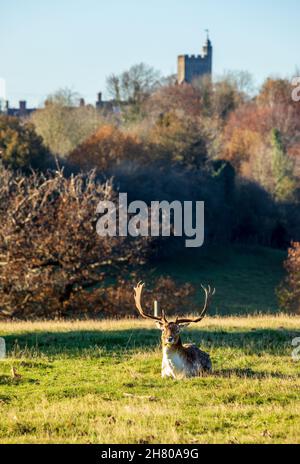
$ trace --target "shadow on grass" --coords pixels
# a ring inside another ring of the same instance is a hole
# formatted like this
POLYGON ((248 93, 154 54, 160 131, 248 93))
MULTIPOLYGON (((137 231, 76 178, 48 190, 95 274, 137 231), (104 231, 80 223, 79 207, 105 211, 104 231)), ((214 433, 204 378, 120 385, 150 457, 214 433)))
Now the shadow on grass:
POLYGON ((248 378, 257 379, 261 380, 263 379, 270 378, 289 379, 287 378, 294 379, 300 376, 300 374, 289 375, 287 374, 283 374, 279 372, 269 371, 271 372, 259 371, 255 371, 250 368, 234 368, 230 369, 219 369, 213 370, 212 375, 216 377, 231 378, 231 377, 248 378))
MULTIPOLYGON (((0 385, 14 384, 12 383, 14 383, 14 379, 11 377, 7 375, 0 375, 0 385)), ((0 398, 1 400, 1 396, 0 398)))
MULTIPOLYGON (((160 332, 155 329, 135 329, 104 331, 97 330, 57 332, 50 332, 44 331, 5 335, 8 355, 19 357, 29 355, 53 355, 65 353, 69 356, 79 356, 89 351, 91 356, 116 355, 125 353, 132 354, 140 349, 151 350, 158 346, 160 342, 160 332)), ((200 330, 187 330, 182 337, 183 343, 191 341, 207 350, 221 347, 239 349, 245 354, 252 354, 269 353, 275 355, 286 355, 289 348, 292 352, 292 339, 300 335, 299 331, 267 329, 259 329, 246 331, 200 330)))

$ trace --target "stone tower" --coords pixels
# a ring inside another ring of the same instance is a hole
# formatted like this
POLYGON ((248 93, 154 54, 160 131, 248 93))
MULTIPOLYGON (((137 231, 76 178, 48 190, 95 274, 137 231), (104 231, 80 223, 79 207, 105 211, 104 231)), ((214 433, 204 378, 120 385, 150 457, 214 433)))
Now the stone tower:
POLYGON ((197 56, 193 55, 182 55, 178 56, 178 83, 181 84, 185 82, 190 84, 195 79, 202 76, 207 75, 212 76, 212 60, 213 48, 210 40, 208 36, 202 50, 202 54, 197 56))

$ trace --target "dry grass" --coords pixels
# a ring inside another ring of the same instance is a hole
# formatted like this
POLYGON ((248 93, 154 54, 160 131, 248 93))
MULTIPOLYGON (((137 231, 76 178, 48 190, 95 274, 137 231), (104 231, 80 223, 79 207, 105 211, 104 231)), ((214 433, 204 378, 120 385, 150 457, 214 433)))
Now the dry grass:
POLYGON ((149 321, 133 320, 26 322, 0 323, 0 336, 5 337, 8 349, 8 357, 0 362, 0 443, 141 443, 285 443, 300 442, 300 363, 292 360, 292 339, 300 335, 300 317, 281 315, 274 316, 207 318, 198 326, 187 330, 183 338, 194 341, 211 353, 215 372, 205 377, 180 381, 164 380, 160 378, 160 362, 159 333, 149 321), (11 375, 12 365, 22 377, 14 380, 11 375))
MULTIPOLYGON (((39 331, 52 331, 63 332, 73 330, 91 330, 95 331, 102 330, 119 330, 137 328, 153 328, 153 323, 148 320, 140 319, 124 318, 119 320, 113 319, 94 320, 90 319, 84 320, 67 320, 51 321, 47 320, 33 321, 0 321, 0 333, 3 334, 12 332, 39 331)), ((270 316, 261 314, 255 316, 251 315, 242 317, 238 316, 216 316, 212 317, 206 316, 201 323, 201 328, 220 327, 269 328, 293 328, 298 329, 300 325, 300 316, 291 315, 283 313, 279 313, 270 316)))

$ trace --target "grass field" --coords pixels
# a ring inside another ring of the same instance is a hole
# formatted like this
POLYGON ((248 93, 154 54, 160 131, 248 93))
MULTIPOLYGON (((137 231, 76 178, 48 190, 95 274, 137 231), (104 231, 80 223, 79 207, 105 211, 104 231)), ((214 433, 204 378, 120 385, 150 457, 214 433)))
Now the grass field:
MULTIPOLYGON (((215 286, 217 290, 210 314, 227 315, 239 315, 261 313, 273 313, 279 311, 275 291, 284 276, 283 262, 286 256, 284 251, 264 247, 238 246, 223 247, 215 246, 209 246, 194 250, 187 250, 183 257, 175 253, 173 257, 158 265, 153 272, 154 276, 169 275, 179 283, 191 282, 198 290, 201 282, 215 286)), ((202 303, 203 295, 200 289, 194 297, 195 301, 202 303)), ((140 277, 149 284, 147 272, 140 277)))
POLYGON ((263 443, 300 443, 300 361, 292 361, 292 339, 300 335, 300 317, 279 316, 208 318, 196 327, 188 329, 183 336, 184 341, 195 341, 211 354, 214 372, 206 377, 176 381, 160 377, 161 355, 159 345, 159 334, 149 321, 127 320, 118 321, 40 322, 0 323, 0 336, 5 337, 9 356, 0 362, 0 443, 263 443), (13 366, 22 378, 13 378, 10 370, 13 366))

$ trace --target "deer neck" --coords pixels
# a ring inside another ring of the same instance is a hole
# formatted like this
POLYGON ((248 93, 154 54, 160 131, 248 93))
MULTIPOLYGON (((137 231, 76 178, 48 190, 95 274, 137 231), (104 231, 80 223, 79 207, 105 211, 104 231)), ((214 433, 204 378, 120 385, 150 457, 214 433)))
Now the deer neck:
POLYGON ((174 344, 170 345, 163 342, 163 351, 169 354, 178 352, 177 353, 181 352, 183 348, 181 340, 181 338, 179 337, 176 344, 174 344))
POLYGON ((182 345, 180 337, 176 344, 170 345, 163 344, 162 369, 162 376, 172 377, 175 378, 179 375, 184 375, 186 368, 186 357, 184 352, 184 348, 182 345))

